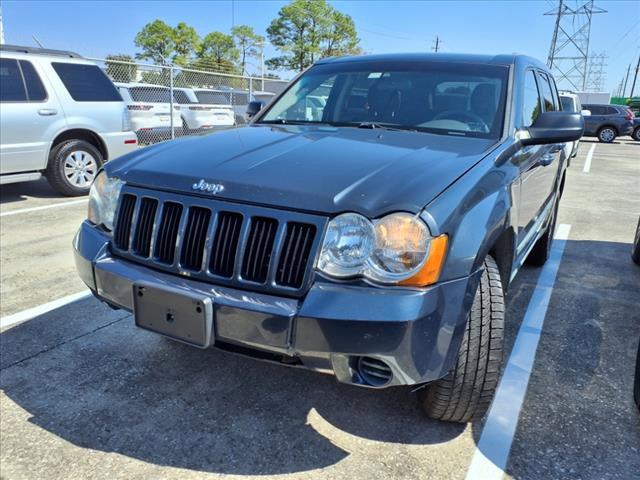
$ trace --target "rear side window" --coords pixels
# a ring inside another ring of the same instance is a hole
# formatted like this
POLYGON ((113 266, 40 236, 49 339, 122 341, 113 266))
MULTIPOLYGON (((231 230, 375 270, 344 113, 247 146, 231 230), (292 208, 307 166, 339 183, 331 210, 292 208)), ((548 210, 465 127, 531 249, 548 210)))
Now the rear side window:
POLYGON ((543 100, 544 108, 545 112, 549 111, 553 111, 557 110, 557 107, 548 78, 545 74, 539 74, 538 78, 540 79, 540 92, 543 100))
POLYGON ((533 71, 528 70, 525 75, 524 94, 524 98, 522 112, 522 126, 525 127, 531 126, 535 122, 539 115, 541 110, 540 103, 540 98, 534 73, 533 71))
POLYGON ((601 106, 594 105, 590 105, 588 109, 590 110, 592 115, 604 115, 606 112, 606 108, 601 106))
POLYGON ((26 92, 23 80, 18 66, 18 62, 14 59, 8 59, 2 58, 0 61, 0 101, 5 102, 23 102, 27 100, 26 92))
POLYGON ((28 99, 30 101, 44 101, 47 97, 47 93, 43 84, 39 76, 31 62, 20 60, 20 65, 27 91, 28 99))
POLYGON ((614 107, 606 107, 606 114, 609 115, 625 115, 626 113, 627 112, 621 111, 617 111, 619 110, 614 107))
POLYGON ((75 64, 53 62, 52 66, 73 99, 79 102, 110 102, 122 100, 120 95, 111 81, 101 69, 97 65, 75 64))

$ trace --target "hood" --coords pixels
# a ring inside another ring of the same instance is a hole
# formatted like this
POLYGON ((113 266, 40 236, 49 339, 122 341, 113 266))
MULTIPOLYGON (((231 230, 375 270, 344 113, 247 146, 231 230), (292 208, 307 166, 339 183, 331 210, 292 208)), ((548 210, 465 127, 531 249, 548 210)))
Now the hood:
POLYGON ((342 128, 311 126, 271 126, 255 125, 216 132, 210 135, 186 138, 153 146, 110 162, 105 167, 109 173, 133 185, 256 204, 328 214, 355 211, 372 218, 393 211, 407 211, 416 213, 483 157, 494 144, 494 140, 377 129, 342 128), (221 185, 208 193, 192 190, 201 181, 221 185))

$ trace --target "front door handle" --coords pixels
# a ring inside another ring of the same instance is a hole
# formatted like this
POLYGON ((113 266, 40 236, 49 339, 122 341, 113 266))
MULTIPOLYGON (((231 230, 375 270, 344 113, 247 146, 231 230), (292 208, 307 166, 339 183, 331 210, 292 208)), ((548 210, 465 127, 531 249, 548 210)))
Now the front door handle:
POLYGON ((50 116, 57 115, 57 113, 58 113, 56 109, 40 109, 39 111, 38 109, 38 114, 42 116, 50 116))

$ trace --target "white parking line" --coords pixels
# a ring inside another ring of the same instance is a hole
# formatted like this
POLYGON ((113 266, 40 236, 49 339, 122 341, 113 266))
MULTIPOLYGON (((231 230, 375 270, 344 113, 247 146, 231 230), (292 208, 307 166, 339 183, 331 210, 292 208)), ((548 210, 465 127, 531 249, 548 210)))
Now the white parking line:
POLYGON ((0 328, 4 328, 21 322, 27 321, 63 306, 87 297, 91 295, 90 290, 85 290, 38 306, 0 318, 0 328))
POLYGON ((88 201, 88 198, 82 198, 84 199, 63 202, 47 205, 16 210, 13 210, 0 213, 0 217, 20 214, 60 207, 83 203, 88 201))
POLYGON ((597 144, 592 144, 587 154, 583 170, 584 173, 589 173, 592 159, 596 145, 597 144))
POLYGON ((567 224, 561 224, 557 229, 550 256, 543 268, 528 306, 487 418, 466 477, 467 480, 483 480, 502 479, 515 433, 521 408, 524 400, 547 310, 561 260, 571 226, 567 224))

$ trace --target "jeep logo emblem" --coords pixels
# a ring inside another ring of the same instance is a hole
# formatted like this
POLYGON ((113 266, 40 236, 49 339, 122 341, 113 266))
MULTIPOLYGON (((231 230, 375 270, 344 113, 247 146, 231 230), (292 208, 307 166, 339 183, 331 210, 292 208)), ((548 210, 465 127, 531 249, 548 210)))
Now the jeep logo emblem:
POLYGON ((214 195, 219 193, 224 190, 224 185, 217 183, 209 183, 204 180, 205 179, 201 179, 192 185, 192 190, 210 193, 214 195))

